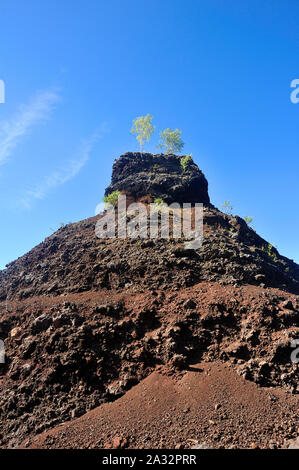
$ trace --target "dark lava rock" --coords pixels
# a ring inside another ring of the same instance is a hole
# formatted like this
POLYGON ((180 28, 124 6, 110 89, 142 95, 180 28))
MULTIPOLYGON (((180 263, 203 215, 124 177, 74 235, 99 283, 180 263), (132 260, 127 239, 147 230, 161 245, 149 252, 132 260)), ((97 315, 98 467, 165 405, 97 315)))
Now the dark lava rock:
POLYGON ((177 202, 180 203, 201 203, 208 204, 210 201, 208 191, 208 183, 204 175, 195 163, 191 161, 184 170, 181 164, 181 156, 171 154, 167 155, 161 154, 154 155, 149 153, 133 153, 129 152, 116 159, 113 166, 112 178, 110 186, 105 190, 105 196, 117 190, 129 192, 136 199, 148 196, 154 198, 161 198, 167 203, 177 202))

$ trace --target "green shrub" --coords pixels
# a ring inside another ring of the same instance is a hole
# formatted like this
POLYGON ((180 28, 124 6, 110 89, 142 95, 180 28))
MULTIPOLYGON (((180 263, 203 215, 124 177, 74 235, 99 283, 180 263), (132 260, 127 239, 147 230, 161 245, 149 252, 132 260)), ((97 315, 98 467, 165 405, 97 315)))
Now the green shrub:
POLYGON ((121 193, 121 192, 117 190, 109 194, 103 198, 103 201, 107 207, 108 204, 110 204, 113 206, 117 206, 116 205, 118 201, 118 198, 121 193))
POLYGON ((244 219, 248 226, 249 225, 252 223, 253 219, 253 217, 249 216, 245 216, 244 219))
POLYGON ((183 170, 184 171, 185 171, 190 163, 194 161, 193 160, 192 155, 187 155, 185 156, 180 159, 180 163, 183 170))
POLYGON ((162 202, 164 202, 162 198, 155 198, 154 202, 156 205, 160 205, 164 203, 162 202))

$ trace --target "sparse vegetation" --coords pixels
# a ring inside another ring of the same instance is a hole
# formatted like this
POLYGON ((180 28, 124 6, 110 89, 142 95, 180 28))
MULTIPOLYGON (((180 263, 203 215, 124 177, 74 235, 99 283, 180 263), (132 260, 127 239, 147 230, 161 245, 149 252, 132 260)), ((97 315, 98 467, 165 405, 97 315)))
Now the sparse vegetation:
POLYGON ((164 201, 163 200, 162 198, 155 198, 154 203, 157 205, 162 205, 164 201))
POLYGON ((158 146, 158 148, 165 149, 166 152, 171 154, 171 153, 175 154, 181 151, 184 145, 184 144, 181 139, 181 135, 182 131, 178 129, 177 128, 173 130, 169 128, 168 128, 163 131, 160 132, 160 142, 158 146))
POLYGON ((253 219, 253 217, 249 216, 244 216, 244 219, 248 226, 249 225, 252 223, 253 219))
POLYGON ((229 215, 232 215, 233 207, 230 202, 231 201, 224 201, 224 202, 221 207, 222 212, 223 212, 229 215))
POLYGON ((267 245, 263 245, 261 249, 265 252, 266 252, 269 257, 272 258, 275 263, 278 262, 278 259, 275 253, 272 252, 273 246, 272 244, 268 243, 267 245))
POLYGON ((155 128, 152 124, 153 115, 147 114, 146 116, 142 116, 138 117, 133 121, 133 125, 131 129, 131 133, 136 135, 136 138, 140 145, 140 152, 142 153, 143 144, 149 141, 153 133, 155 128))
POLYGON ((57 228, 48 227, 50 228, 48 229, 52 232, 54 232, 60 229, 62 229, 73 223, 72 221, 71 221, 67 223, 61 222, 59 224, 57 227, 57 228))
POLYGON ((109 204, 113 205, 111 206, 116 206, 117 202, 118 202, 118 198, 121 193, 120 191, 115 191, 111 193, 103 198, 103 201, 105 204, 106 207, 109 204))
POLYGON ((185 156, 180 159, 180 163, 183 170, 183 171, 187 171, 186 170, 188 166, 193 160, 193 159, 191 154, 185 156))

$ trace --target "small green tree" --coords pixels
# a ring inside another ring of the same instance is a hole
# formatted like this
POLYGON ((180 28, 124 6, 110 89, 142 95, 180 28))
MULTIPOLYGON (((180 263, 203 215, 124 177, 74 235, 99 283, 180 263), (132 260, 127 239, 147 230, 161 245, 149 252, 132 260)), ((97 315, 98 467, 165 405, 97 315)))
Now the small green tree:
POLYGON ((118 198, 121 193, 121 192, 117 190, 113 192, 105 196, 104 195, 103 202, 105 203, 105 207, 107 207, 108 204, 111 204, 112 206, 116 206, 117 202, 118 202, 118 198))
POLYGON ((176 129, 172 130, 168 128, 163 131, 160 132, 160 142, 158 146, 158 148, 165 149, 167 153, 177 153, 181 151, 184 145, 184 143, 181 139, 181 133, 183 132, 176 128, 176 129))
POLYGON ((152 124, 153 115, 147 114, 146 116, 142 116, 138 117, 133 121, 133 125, 131 129, 131 133, 136 135, 136 138, 140 145, 140 151, 142 154, 142 150, 144 143, 149 141, 153 133, 155 128, 152 124))
POLYGON ((232 215, 233 207, 230 202, 231 201, 224 201, 224 202, 221 207, 222 211, 227 214, 230 215, 232 215))

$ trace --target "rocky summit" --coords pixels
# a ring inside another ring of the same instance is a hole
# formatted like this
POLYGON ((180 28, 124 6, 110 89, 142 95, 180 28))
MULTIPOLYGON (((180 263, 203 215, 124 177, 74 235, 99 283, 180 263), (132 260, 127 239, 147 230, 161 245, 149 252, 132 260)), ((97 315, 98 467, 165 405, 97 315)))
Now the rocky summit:
POLYGON ((117 190, 128 192, 137 200, 147 195, 153 199, 160 198, 167 203, 177 202, 180 203, 201 203, 208 204, 210 201, 208 191, 208 183, 204 175, 195 163, 191 159, 184 168, 182 159, 187 156, 167 155, 161 154, 155 155, 147 153, 126 153, 115 161, 113 167, 111 185, 106 189, 105 196, 117 190))
POLYGON ((299 336, 299 266, 282 255, 239 217, 222 213, 210 203, 207 180, 196 164, 189 160, 184 167, 179 156, 127 153, 116 160, 113 166, 112 181, 106 192, 123 191, 136 200, 161 198, 166 202, 202 202, 204 206, 204 241, 200 248, 193 250, 184 248, 184 239, 97 239, 94 226, 104 214, 64 226, 0 273, 0 339, 4 341, 5 362, 0 364, 0 442, 2 447, 93 448, 165 448, 242 447, 281 448, 293 445, 297 438, 298 382, 298 364, 290 358, 294 356, 294 342, 299 336))

